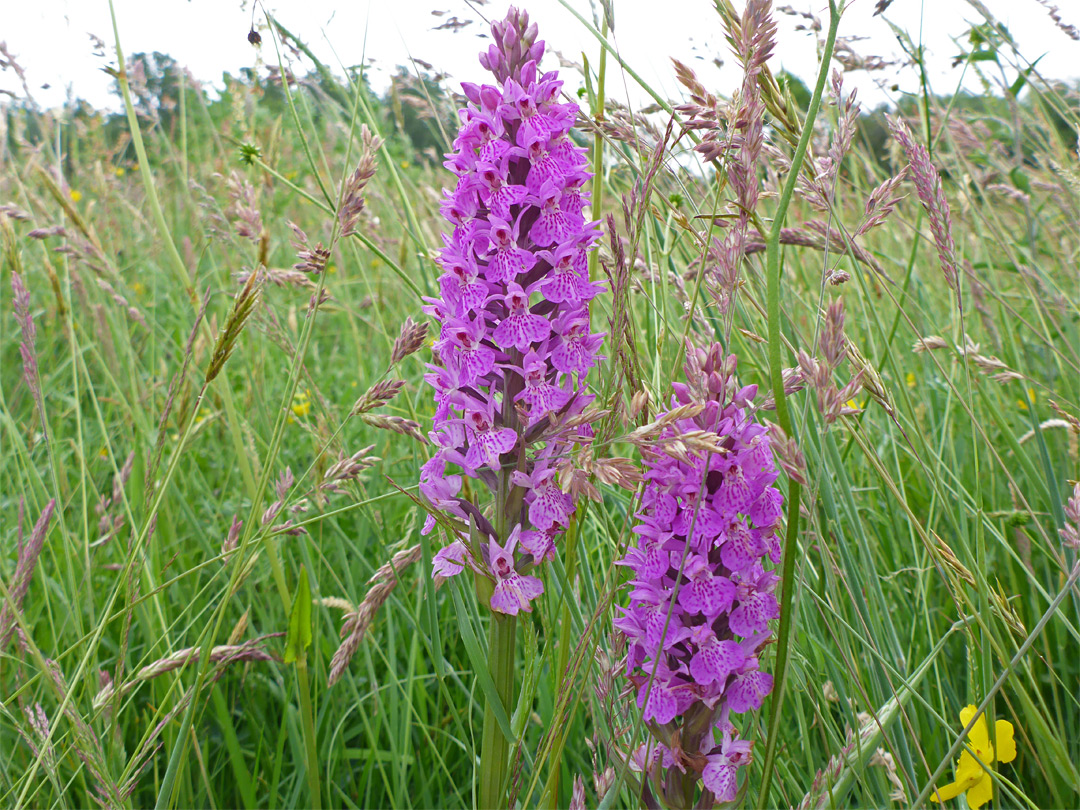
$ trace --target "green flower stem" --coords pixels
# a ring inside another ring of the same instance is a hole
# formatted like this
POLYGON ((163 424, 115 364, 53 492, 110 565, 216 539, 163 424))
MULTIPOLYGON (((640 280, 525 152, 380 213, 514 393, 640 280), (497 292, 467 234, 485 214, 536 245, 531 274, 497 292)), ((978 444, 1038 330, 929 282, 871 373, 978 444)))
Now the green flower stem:
MULTIPOLYGON (((567 731, 573 716, 567 716, 561 727, 554 731, 554 739, 551 751, 549 775, 542 795, 541 806, 550 810, 559 810, 559 778, 561 771, 561 757, 567 731)), ((560 622, 554 695, 558 696, 563 694, 566 687, 567 667, 572 644, 571 639, 572 622, 570 612, 570 601, 574 596, 573 591, 564 593, 564 603, 560 622)), ((567 533, 566 547, 566 584, 572 589, 576 574, 580 529, 581 511, 573 516, 571 524, 567 533)))
MULTIPOLYGON (((792 424, 785 396, 782 372, 780 292, 780 233, 790 204, 812 134, 814 122, 818 114, 834 48, 842 10, 834 0, 829 0, 830 22, 826 41, 822 52, 818 77, 787 178, 777 207, 767 241, 766 253, 768 350, 771 382, 779 425, 788 436, 793 436, 792 424)), ((783 712, 784 691, 789 662, 793 623, 792 608, 800 516, 801 485, 790 479, 787 506, 788 522, 783 554, 780 614, 773 692, 770 707, 769 730, 764 758, 762 781, 758 799, 759 810, 769 807, 769 794, 783 712)))
MULTIPOLYGON (((490 706, 485 707, 480 768, 479 807, 485 810, 504 807, 506 802, 506 789, 509 771, 509 756, 510 740, 506 738, 490 706)), ((492 610, 488 637, 490 672, 499 698, 504 707, 513 707, 517 618, 492 610)))
POLYGON ((300 700, 307 761, 306 766, 311 805, 314 810, 321 810, 322 805, 318 753, 317 755, 313 705, 311 695, 307 662, 307 655, 306 650, 304 654, 296 660, 296 673, 298 681, 298 691, 300 700))

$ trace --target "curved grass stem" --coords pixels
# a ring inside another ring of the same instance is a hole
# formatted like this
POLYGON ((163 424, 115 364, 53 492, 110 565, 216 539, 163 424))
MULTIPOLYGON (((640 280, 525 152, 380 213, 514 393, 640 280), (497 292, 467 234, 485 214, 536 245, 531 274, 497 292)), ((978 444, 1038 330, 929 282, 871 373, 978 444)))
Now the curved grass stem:
MULTIPOLYGON (((790 414, 785 397, 782 370, 780 288, 780 235, 812 134, 814 122, 819 111, 836 39, 842 8, 833 0, 829 0, 830 22, 814 90, 787 178, 775 213, 766 248, 766 300, 770 378, 779 425, 789 436, 793 435, 790 414)), ((792 608, 800 517, 801 486, 796 480, 790 480, 788 495, 788 521, 783 553, 780 615, 775 668, 775 684, 770 707, 769 729, 763 766, 762 782, 758 798, 758 808, 767 808, 782 715, 793 625, 792 608)))

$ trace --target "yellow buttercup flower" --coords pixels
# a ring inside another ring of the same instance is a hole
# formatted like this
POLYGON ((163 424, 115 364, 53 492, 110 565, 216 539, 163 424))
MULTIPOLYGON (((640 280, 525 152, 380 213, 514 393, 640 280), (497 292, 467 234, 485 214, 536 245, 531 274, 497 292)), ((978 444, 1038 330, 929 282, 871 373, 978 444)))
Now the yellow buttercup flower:
POLYGON ((78 203, 82 199, 82 195, 80 191, 73 189, 69 193, 70 198, 73 202, 78 203))
POLYGON ((916 387, 916 378, 913 372, 908 372, 906 376, 906 381, 907 387, 912 388, 916 387))
MULTIPOLYGON (((304 417, 311 411, 310 393, 306 390, 296 392, 291 409, 292 413, 297 417, 304 417)), ((295 422, 294 416, 288 416, 288 422, 291 423, 295 422)))
POLYGON ((126 172, 125 167, 119 166, 114 169, 115 176, 119 178, 124 176, 126 172))
MULTIPOLYGON (((991 801, 993 796, 993 781, 989 770, 995 762, 1006 763, 1013 761, 1017 752, 1012 723, 998 719, 995 724, 997 748, 996 755, 989 738, 985 714, 981 714, 968 734, 968 742, 976 757, 965 749, 961 754, 956 771, 956 781, 935 791, 930 798, 934 802, 946 801, 966 792, 968 804, 974 810, 991 801)), ((969 705, 960 712, 961 723, 966 727, 978 711, 974 705, 969 705)))

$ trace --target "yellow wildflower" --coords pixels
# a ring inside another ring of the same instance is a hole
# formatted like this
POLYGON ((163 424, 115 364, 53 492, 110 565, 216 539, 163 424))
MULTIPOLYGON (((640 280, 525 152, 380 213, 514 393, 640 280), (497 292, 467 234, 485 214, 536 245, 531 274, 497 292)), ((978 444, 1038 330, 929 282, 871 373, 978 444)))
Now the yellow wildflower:
POLYGON ((1028 402, 1025 402, 1021 400, 1017 400, 1017 403, 1022 410, 1028 410, 1028 403, 1034 405, 1036 401, 1036 393, 1034 387, 1030 387, 1026 390, 1028 402))
POLYGON ((114 175, 119 178, 124 176, 126 172, 125 168, 121 166, 117 166, 114 171, 114 175))
POLYGON ((78 203, 82 199, 82 195, 80 191, 73 189, 69 193, 70 198, 73 202, 78 203))
POLYGON ((908 372, 906 376, 906 383, 909 388, 914 388, 916 385, 916 378, 913 372, 908 372))
MULTIPOLYGON (((981 714, 968 734, 968 742, 976 757, 967 750, 963 751, 957 764, 956 781, 935 791, 930 797, 933 802, 946 801, 966 792, 969 806, 974 810, 991 801, 993 796, 993 781, 990 775, 990 767, 994 762, 1007 763, 1015 759, 1017 751, 1015 742, 1013 724, 1004 720, 997 720, 995 724, 997 747, 997 757, 989 738, 985 714, 981 714)), ((978 711, 974 705, 969 705, 960 712, 960 718, 965 728, 978 711)))
POLYGON ((410 167, 410 163, 406 160, 402 160, 400 163, 401 168, 403 169, 407 169, 410 167))
MULTIPOLYGON (((295 417, 304 417, 310 412, 311 408, 310 396, 308 391, 304 390, 295 394, 291 410, 295 417)), ((292 415, 287 419, 291 423, 295 421, 292 415)))

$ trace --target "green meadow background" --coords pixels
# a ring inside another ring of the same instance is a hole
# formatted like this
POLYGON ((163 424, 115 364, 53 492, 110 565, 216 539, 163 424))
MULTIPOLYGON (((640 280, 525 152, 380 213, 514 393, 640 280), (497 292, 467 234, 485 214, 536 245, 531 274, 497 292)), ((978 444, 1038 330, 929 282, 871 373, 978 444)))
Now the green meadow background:
MULTIPOLYGON (((298 52, 286 85, 260 73, 230 77, 222 93, 208 93, 165 54, 129 55, 120 112, 97 111, 77 101, 49 111, 21 98, 0 106, 0 598, 15 634, 0 652, 0 807, 289 807, 322 804, 339 807, 473 807, 482 718, 486 611, 470 588, 430 581, 435 535, 398 557, 393 580, 342 678, 327 686, 343 623, 364 601, 376 570, 421 543, 416 484, 433 403, 424 379, 431 343, 392 365, 391 350, 407 317, 423 323, 422 297, 437 294, 441 190, 454 179, 440 164, 456 126, 454 87, 437 75, 402 68, 388 92, 373 92, 359 69, 328 68, 290 31, 262 29, 265 60, 276 64, 275 44, 298 52), (362 127, 384 138, 357 234, 340 239, 334 213, 362 150, 362 127), (286 272, 298 261, 291 222, 332 251, 324 274, 298 279, 286 272), (354 401, 388 378, 405 383, 389 404, 350 418, 354 401), (24 372, 25 323, 12 296, 16 273, 28 291, 36 375, 24 372), (333 464, 354 454, 370 462, 355 478, 328 487, 333 464), (49 501, 56 501, 29 579, 25 549, 49 501)), ((958 34, 969 70, 986 79, 983 96, 926 86, 895 110, 863 110, 827 214, 795 197, 784 224, 827 223, 834 237, 783 249, 779 310, 785 367, 815 349, 829 301, 843 299, 851 357, 837 372, 839 386, 863 373, 849 403, 860 412, 826 423, 810 390, 788 398, 807 477, 793 579, 791 657, 767 804, 788 807, 908 807, 934 783, 951 782, 962 707, 989 698, 989 716, 1014 724, 1018 758, 996 768, 998 807, 1077 807, 1080 799, 1080 591, 1061 533, 1080 464, 1080 188, 1078 87, 1045 81, 993 19, 958 34), (904 164, 884 114, 904 116, 942 174, 960 266, 960 300, 945 283, 924 211, 909 180, 895 213, 848 248, 871 190, 904 164), (840 287, 823 282, 839 270, 850 276, 840 287), (932 335, 940 348, 913 350, 932 335)), ((749 256, 735 309, 721 316, 703 272, 729 191, 722 166, 695 159, 692 135, 664 137, 674 98, 631 112, 603 93, 634 68, 601 51, 598 25, 594 61, 563 73, 591 125, 575 133, 599 171, 595 217, 612 213, 631 273, 626 301, 596 298, 593 322, 614 324, 594 385, 604 407, 625 416, 634 391, 647 391, 655 413, 680 375, 683 340, 726 342, 745 382, 769 388, 764 252, 749 256)), ((642 731, 615 657, 611 604, 626 604, 617 560, 631 537, 632 494, 598 483, 601 499, 586 508, 574 567, 561 560, 545 574, 546 594, 519 632, 513 790, 521 806, 567 806, 575 775, 584 778, 587 806, 638 807, 627 783, 612 792, 606 771, 642 731)), ((770 143, 789 157, 808 108, 813 77, 778 76, 767 124, 770 143)), ((757 742, 739 801, 757 806, 772 700, 743 729, 757 742)), ((838 123, 838 108, 823 104, 810 149, 822 156, 838 123)), ((775 156, 760 171, 764 190, 778 192, 783 166, 775 156)), ((616 260, 605 236, 596 277, 616 260)), ((770 195, 757 212, 765 229, 777 203, 770 195)))

